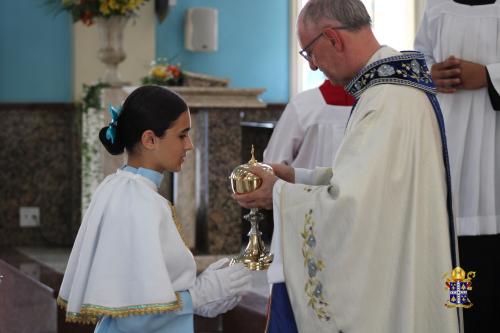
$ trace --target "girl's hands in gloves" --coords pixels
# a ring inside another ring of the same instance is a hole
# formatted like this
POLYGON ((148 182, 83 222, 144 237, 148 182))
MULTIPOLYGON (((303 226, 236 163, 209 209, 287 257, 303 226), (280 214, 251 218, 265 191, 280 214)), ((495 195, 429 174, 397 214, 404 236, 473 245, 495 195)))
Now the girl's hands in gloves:
POLYGON ((209 303, 201 306, 195 309, 195 314, 205 317, 213 318, 220 314, 224 313, 234 308, 241 300, 242 296, 235 296, 227 298, 222 300, 209 303))
POLYGON ((235 307, 241 296, 249 290, 251 285, 251 278, 250 271, 245 268, 243 264, 236 264, 228 267, 229 258, 224 258, 212 264, 197 277, 193 287, 189 289, 193 303, 194 313, 204 316, 214 317, 235 307))

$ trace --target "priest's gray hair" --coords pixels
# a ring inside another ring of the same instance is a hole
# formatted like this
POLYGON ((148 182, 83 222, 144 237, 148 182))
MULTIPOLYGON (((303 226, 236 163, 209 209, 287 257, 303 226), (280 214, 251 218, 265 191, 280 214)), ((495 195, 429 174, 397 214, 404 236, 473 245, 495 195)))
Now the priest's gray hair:
POLYGON ((371 24, 371 19, 362 1, 358 0, 310 0, 305 6, 302 13, 302 20, 304 24, 309 23, 317 24, 324 20, 336 20, 343 26, 351 30, 358 30, 363 27, 370 26, 371 24))

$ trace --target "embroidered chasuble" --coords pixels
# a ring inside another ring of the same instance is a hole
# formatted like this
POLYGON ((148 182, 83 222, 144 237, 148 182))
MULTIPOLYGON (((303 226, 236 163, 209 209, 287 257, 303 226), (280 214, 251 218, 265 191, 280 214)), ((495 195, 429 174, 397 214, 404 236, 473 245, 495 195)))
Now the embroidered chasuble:
POLYGON ((435 332, 458 332, 457 312, 444 306, 448 296, 441 276, 453 268, 455 248, 451 199, 448 186, 447 155, 442 118, 434 95, 435 91, 422 54, 416 52, 400 53, 388 47, 382 47, 373 55, 368 64, 346 88, 357 100, 346 129, 344 138, 331 168, 320 168, 310 172, 296 168, 296 185, 279 180, 275 185, 273 192, 275 228, 280 235, 273 239, 273 248, 278 247, 276 264, 283 263, 284 277, 299 332, 347 332, 351 333, 380 332, 388 333, 435 332))

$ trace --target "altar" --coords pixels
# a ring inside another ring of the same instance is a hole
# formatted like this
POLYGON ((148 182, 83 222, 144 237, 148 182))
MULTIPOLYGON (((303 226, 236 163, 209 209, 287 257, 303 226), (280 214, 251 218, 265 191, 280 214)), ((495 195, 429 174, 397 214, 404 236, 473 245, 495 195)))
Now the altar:
MULTIPOLYGON (((247 149, 249 157, 250 147, 242 147, 242 134, 241 123, 246 114, 258 115, 266 112, 266 105, 258 97, 265 89, 234 89, 222 87, 169 87, 178 93, 186 100, 191 112, 192 128, 190 133, 195 149, 189 153, 181 172, 173 175, 167 173, 159 192, 174 203, 182 227, 185 240, 195 254, 237 254, 241 248, 241 209, 232 198, 229 177, 234 167, 242 163, 242 149, 247 149)), ((82 205, 86 207, 85 200, 90 197, 84 193, 93 190, 100 180, 112 173, 124 163, 125 155, 112 156, 107 153, 97 140, 96 132, 110 120, 107 109, 110 105, 119 106, 136 87, 126 86, 114 88, 106 88, 101 90, 101 110, 93 110, 97 118, 94 121, 93 130, 84 127, 84 142, 88 136, 89 146, 100 147, 94 156, 93 172, 82 172, 82 178, 86 175, 94 179, 82 179, 83 195, 84 201, 82 205), (95 126, 95 122, 100 122, 102 126, 95 126)))

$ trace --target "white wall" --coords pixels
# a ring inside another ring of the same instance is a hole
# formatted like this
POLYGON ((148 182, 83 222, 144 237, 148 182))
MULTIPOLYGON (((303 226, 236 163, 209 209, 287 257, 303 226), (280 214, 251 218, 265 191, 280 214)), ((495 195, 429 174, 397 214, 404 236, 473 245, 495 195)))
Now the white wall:
MULTIPOLYGON (((148 1, 140 10, 137 17, 130 20, 124 32, 124 50, 127 57, 119 66, 119 71, 123 80, 136 84, 148 73, 150 63, 155 57, 155 32, 156 18, 154 14, 154 1, 148 1)), ((77 100, 81 99, 83 92, 82 85, 95 83, 105 73, 105 67, 96 56, 99 48, 98 33, 95 24, 88 27, 79 22, 73 25, 74 42, 73 47, 73 84, 74 98, 77 100)))

